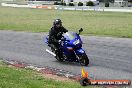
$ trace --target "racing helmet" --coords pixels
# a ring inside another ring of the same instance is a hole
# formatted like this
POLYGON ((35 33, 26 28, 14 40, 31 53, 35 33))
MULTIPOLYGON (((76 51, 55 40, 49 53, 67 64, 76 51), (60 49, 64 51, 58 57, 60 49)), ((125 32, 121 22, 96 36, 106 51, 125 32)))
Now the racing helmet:
POLYGON ((53 23, 54 26, 58 28, 62 26, 62 21, 59 19, 55 19, 53 23))

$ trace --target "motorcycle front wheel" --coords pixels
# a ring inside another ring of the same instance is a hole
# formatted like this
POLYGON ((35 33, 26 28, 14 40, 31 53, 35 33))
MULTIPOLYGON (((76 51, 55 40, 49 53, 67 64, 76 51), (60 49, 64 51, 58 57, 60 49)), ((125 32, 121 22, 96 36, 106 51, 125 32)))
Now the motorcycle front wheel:
POLYGON ((79 56, 79 61, 82 66, 88 66, 89 62, 89 59, 87 55, 86 54, 82 54, 84 55, 79 56))

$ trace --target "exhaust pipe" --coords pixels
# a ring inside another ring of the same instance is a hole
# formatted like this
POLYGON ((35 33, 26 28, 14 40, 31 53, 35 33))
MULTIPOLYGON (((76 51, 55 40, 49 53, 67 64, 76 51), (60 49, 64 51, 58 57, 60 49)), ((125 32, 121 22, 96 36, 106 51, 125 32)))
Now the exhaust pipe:
POLYGON ((56 54, 47 49, 46 50, 47 52, 54 56, 56 56, 56 54))

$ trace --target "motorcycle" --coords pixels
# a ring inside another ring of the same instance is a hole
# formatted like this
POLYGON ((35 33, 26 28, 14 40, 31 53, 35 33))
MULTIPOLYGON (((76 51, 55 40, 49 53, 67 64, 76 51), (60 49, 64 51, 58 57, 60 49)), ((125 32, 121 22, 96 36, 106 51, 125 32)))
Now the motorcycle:
MULTIPOLYGON (((82 47, 82 41, 79 35, 81 35, 79 34, 83 31, 82 27, 79 31, 79 33, 71 32, 67 32, 63 34, 62 33, 62 38, 60 44, 60 52, 61 52, 63 57, 61 59, 58 54, 56 54, 54 49, 50 47, 51 49, 52 50, 46 49, 46 51, 54 56, 55 56, 55 58, 59 61, 64 61, 73 62, 77 62, 81 64, 83 66, 87 66, 89 63, 89 59, 85 52, 85 51, 82 47)), ((49 36, 47 35, 45 39, 45 43, 48 45, 49 45, 48 42, 48 40, 49 36)))

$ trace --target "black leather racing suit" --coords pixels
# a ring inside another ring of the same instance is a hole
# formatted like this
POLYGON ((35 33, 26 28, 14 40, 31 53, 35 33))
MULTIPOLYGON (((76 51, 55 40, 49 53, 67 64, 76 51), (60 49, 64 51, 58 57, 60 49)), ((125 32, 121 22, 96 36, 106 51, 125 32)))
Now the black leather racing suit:
POLYGON ((59 50, 60 45, 59 44, 59 40, 61 40, 62 36, 62 34, 68 32, 67 28, 66 30, 63 26, 59 28, 54 27, 53 26, 49 32, 49 45, 52 49, 56 50, 57 53, 55 54, 59 53, 59 56, 61 52, 59 50))

